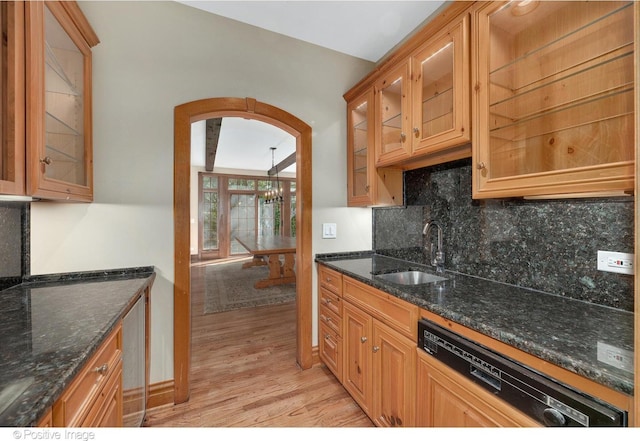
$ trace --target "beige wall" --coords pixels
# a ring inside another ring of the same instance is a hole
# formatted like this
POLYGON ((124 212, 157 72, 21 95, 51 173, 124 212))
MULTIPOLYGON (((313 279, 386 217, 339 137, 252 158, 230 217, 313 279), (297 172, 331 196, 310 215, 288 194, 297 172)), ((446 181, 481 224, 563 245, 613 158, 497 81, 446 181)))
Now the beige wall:
MULTIPOLYGON (((94 91, 94 150, 95 198, 92 204, 32 203, 31 273, 38 274, 153 265, 158 273, 152 294, 152 383, 173 378, 173 112, 175 106, 198 99, 216 97, 250 97, 283 109, 308 123, 313 129, 313 253, 371 249, 371 209, 346 209, 345 103, 341 95, 373 68, 370 63, 206 13, 175 2, 92 1, 79 3, 102 42, 93 51, 94 91), (339 240, 321 240, 322 222, 337 222, 339 240)), ((314 324, 314 343, 317 339, 317 324, 314 324)))

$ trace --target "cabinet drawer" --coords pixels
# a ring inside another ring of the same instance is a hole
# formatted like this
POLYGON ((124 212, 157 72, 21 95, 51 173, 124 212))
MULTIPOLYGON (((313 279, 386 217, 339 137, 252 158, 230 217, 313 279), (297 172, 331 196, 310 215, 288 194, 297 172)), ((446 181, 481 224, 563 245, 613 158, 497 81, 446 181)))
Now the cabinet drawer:
POLYGON ((340 296, 342 295, 342 275, 338 272, 334 270, 328 268, 320 264, 318 268, 318 273, 319 281, 320 285, 337 294, 340 296))
POLYGON ((82 424, 87 414, 98 398, 101 391, 114 371, 120 366, 122 346, 121 326, 119 325, 105 341, 72 382, 53 407, 53 422, 56 427, 78 426, 82 424))
POLYGON ((344 298, 376 318, 408 337, 414 340, 417 338, 418 307, 407 302, 357 281, 344 276, 343 288, 344 298))
POLYGON ((325 306, 321 304, 319 310, 319 323, 324 324, 329 328, 335 332, 338 336, 342 336, 342 316, 337 314, 325 306))
POLYGON ((319 290, 320 300, 320 305, 321 309, 325 308, 330 311, 337 315, 338 317, 342 317, 342 302, 341 297, 321 286, 319 290))
POLYGON ((107 383, 100 393, 90 410, 82 425, 85 427, 122 427, 123 423, 122 388, 122 362, 119 361, 108 380, 107 383))
POLYGON ((319 326, 320 333, 319 346, 319 354, 320 358, 340 382, 342 382, 342 339, 338 334, 324 323, 321 322, 319 326))

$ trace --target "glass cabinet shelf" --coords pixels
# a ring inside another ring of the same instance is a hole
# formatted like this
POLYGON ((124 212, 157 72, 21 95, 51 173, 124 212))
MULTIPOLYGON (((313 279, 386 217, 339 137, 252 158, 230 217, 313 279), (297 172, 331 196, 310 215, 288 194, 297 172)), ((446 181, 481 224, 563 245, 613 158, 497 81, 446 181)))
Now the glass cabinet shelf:
MULTIPOLYGON (((505 60, 495 60, 490 67, 490 81, 492 85, 502 87, 515 93, 536 83, 563 72, 569 72, 573 69, 579 69, 581 65, 594 61, 625 46, 633 48, 633 28, 626 25, 632 11, 632 3, 606 2, 596 2, 604 15, 590 20, 593 13, 575 17, 588 22, 576 24, 576 28, 551 40, 540 42, 534 39, 536 33, 532 33, 531 39, 539 44, 522 55, 498 65, 493 65, 505 60), (604 34, 608 38, 601 38, 604 34)), ((510 15, 500 10, 492 18, 492 27, 505 35, 512 35, 522 29, 509 24, 510 15)), ((536 12, 549 21, 553 21, 558 11, 571 2, 540 2, 536 12)), ((544 29, 544 24, 539 24, 544 29)), ((512 5, 508 4, 505 9, 512 5)))
POLYGON ((45 59, 46 71, 45 75, 47 79, 47 88, 46 92, 67 94, 74 96, 82 96, 82 91, 77 90, 76 86, 69 78, 54 53, 54 51, 49 44, 45 41, 45 59))
POLYGON ((546 195, 550 194, 628 191, 633 178, 629 173, 634 161, 635 115, 635 90, 634 3, 629 1, 539 1, 528 3, 526 13, 516 10, 521 3, 491 4, 481 7, 478 15, 479 53, 489 55, 479 60, 477 83, 489 85, 477 92, 479 108, 476 112, 477 153, 474 158, 474 196, 491 197, 546 195))

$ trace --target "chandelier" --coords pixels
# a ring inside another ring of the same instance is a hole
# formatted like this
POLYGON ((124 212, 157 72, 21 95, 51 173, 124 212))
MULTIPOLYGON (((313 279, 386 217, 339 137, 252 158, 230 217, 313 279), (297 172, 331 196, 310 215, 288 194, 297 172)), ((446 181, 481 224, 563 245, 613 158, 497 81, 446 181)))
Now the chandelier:
POLYGON ((282 189, 280 186, 278 171, 277 167, 275 165, 274 156, 276 147, 270 147, 272 155, 272 169, 276 168, 275 169, 275 174, 276 178, 275 183, 275 187, 274 189, 272 177, 269 173, 269 190, 265 194, 265 204, 278 203, 283 202, 282 189))

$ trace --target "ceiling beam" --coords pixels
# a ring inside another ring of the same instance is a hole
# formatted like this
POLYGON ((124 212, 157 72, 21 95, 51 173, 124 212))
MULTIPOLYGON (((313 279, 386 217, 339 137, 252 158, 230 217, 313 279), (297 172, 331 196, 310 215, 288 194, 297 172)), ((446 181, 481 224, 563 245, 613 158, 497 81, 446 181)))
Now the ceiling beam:
POLYGON ((290 166, 296 163, 296 152, 294 152, 275 166, 268 170, 268 176, 273 176, 290 166))
POLYGON ((205 145, 205 171, 213 171, 215 158, 221 129, 222 118, 216 118, 212 119, 207 119, 206 122, 205 145))

